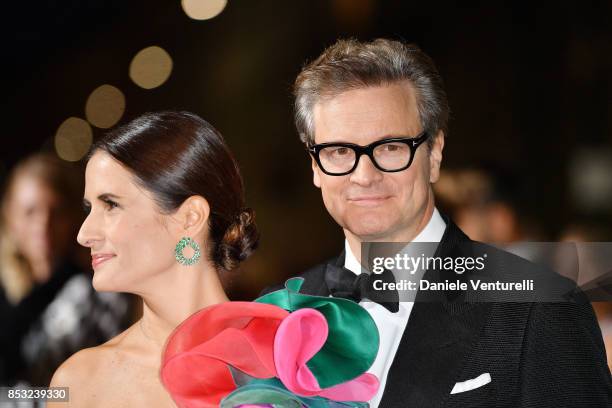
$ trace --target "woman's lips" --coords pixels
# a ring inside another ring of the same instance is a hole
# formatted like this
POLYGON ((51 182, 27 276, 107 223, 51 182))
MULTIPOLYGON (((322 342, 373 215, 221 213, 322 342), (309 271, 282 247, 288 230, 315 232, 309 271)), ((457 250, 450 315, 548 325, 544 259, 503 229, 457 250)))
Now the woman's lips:
POLYGON ((92 258, 92 263, 91 261, 92 268, 96 268, 98 266, 102 263, 114 257, 116 255, 112 254, 102 254, 98 255, 93 255, 92 258))

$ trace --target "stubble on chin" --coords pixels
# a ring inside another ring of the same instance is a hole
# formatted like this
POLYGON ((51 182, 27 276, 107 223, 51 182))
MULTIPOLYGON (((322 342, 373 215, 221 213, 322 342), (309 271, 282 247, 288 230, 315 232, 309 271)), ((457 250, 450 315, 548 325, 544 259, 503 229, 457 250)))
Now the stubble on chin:
POLYGON ((362 241, 373 241, 378 240, 387 235, 389 231, 393 228, 392 220, 386 219, 385 214, 368 213, 370 214, 357 214, 348 219, 343 227, 346 231, 347 230, 362 241))

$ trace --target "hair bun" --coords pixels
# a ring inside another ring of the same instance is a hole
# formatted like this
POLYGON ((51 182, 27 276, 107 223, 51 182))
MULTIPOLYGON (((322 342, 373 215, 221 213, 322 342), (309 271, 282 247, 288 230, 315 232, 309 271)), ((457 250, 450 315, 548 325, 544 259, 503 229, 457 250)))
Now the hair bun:
POLYGON ((239 263, 243 261, 250 256, 253 251, 257 248, 259 240, 259 232, 255 223, 255 212, 250 208, 244 208, 236 217, 233 223, 229 225, 218 247, 216 259, 217 264, 226 270, 231 270, 237 267, 239 263))

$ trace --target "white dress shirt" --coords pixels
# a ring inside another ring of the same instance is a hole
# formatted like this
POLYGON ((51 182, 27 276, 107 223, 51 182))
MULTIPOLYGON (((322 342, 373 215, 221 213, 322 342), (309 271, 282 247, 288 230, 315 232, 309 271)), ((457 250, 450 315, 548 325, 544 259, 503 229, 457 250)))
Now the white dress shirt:
MULTIPOLYGON (((370 402, 370 408, 377 408, 384 392, 388 373, 398 348, 409 318, 414 302, 399 302, 399 312, 393 313, 377 303, 365 300, 359 303, 363 308, 369 312, 378 327, 380 338, 379 351, 373 364, 368 371, 377 376, 380 382, 380 386, 375 396, 370 402)), ((446 224, 435 207, 431 217, 423 230, 416 236, 412 242, 440 242, 446 228, 446 224)), ((345 268, 359 275, 362 271, 362 266, 354 255, 347 241, 345 239, 345 268)))

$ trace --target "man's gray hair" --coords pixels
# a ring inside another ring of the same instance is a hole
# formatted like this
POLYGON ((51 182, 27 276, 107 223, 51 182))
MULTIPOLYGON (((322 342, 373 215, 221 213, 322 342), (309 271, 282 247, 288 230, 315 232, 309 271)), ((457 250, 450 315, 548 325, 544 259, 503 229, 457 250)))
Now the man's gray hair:
POLYGON ((316 59, 304 67, 294 83, 295 109, 295 122, 301 140, 307 144, 314 144, 314 121, 313 114, 314 106, 320 101, 331 98, 350 90, 405 81, 409 82, 415 91, 419 116, 423 130, 428 131, 433 138, 441 129, 446 135, 449 115, 449 107, 442 80, 431 58, 415 45, 387 39, 377 39, 371 42, 360 42, 354 39, 338 41, 326 50, 316 59))

